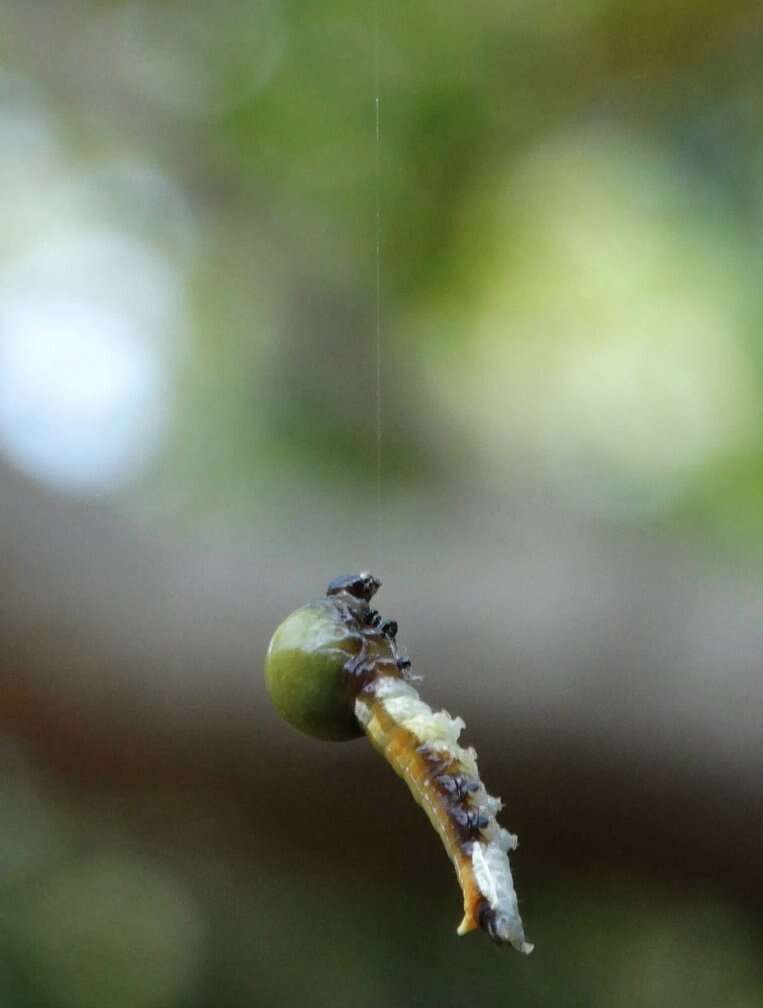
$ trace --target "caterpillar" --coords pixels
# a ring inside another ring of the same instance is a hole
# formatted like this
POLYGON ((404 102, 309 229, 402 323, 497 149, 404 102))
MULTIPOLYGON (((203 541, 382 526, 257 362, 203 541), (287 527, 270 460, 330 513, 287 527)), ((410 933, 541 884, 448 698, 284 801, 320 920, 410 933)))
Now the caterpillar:
POLYGON ((497 944, 509 944, 526 955, 534 949, 525 937, 507 853, 517 848, 517 837, 499 825, 496 817, 503 804, 488 793, 479 775, 475 750, 458 744, 465 723, 443 711, 435 712, 418 696, 410 660, 398 653, 396 621, 383 619, 369 604, 382 583, 368 572, 337 578, 329 584, 325 598, 296 610, 273 634, 266 660, 266 683, 276 707, 288 722, 312 736, 339 741, 365 736, 404 781, 436 831, 454 867, 463 895, 463 917, 456 933, 463 935, 479 927, 497 944))

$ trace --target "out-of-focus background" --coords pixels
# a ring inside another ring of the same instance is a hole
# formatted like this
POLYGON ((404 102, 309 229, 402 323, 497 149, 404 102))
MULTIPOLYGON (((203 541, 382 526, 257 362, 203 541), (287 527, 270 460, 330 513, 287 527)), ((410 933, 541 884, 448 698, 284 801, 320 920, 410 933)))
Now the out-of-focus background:
POLYGON ((260 1005, 403 1006, 521 1005, 747 1008, 761 1003, 761 736, 763 625, 763 11, 755 0, 667 3, 603 0, 380 3, 376 36, 373 2, 1 0, 0 30, 0 1003, 11 1008, 241 1008, 260 1005), (457 940, 460 898, 452 871, 423 815, 366 742, 332 745, 303 738, 277 719, 263 690, 262 659, 274 625, 337 575, 369 566, 385 580, 379 607, 397 619, 427 700, 464 716, 488 785, 506 800, 505 823, 521 837, 513 868, 534 955, 526 960, 475 935, 457 940), (381 508, 377 507, 376 196, 381 203, 381 508), (378 58, 383 130, 376 185, 374 57, 378 58))

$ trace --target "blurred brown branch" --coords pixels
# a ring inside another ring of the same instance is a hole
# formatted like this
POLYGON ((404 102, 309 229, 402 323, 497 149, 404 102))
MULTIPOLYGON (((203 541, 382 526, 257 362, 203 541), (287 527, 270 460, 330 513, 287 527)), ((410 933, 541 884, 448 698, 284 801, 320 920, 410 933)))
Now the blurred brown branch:
MULTIPOLYGON (((704 574, 699 561, 651 542, 611 542, 524 499, 500 501, 501 513, 484 514, 465 496, 446 511, 435 501, 413 501, 411 507, 430 509, 433 543, 405 541, 406 507, 394 516, 395 530, 380 573, 388 578, 379 600, 384 612, 401 618, 401 638, 422 674, 427 698, 467 717, 467 739, 478 746, 486 779, 507 800, 507 823, 522 836, 521 863, 628 864, 729 889, 747 900, 760 893, 761 855, 754 820, 760 821, 760 657, 763 634, 759 585, 704 574)), ((296 531, 293 553, 275 553, 265 519, 234 541, 168 540, 105 507, 53 500, 4 470, 0 498, 3 607, 0 617, 1 728, 25 742, 37 760, 73 788, 197 793, 197 801, 247 808, 253 845, 285 844, 302 832, 278 824, 308 825, 320 858, 343 856, 331 847, 331 825, 338 821, 368 844, 380 792, 403 821, 416 819, 403 793, 362 746, 321 746, 286 729, 269 708, 262 684, 262 656, 276 622, 352 563, 344 541, 330 533, 307 542, 296 531)))

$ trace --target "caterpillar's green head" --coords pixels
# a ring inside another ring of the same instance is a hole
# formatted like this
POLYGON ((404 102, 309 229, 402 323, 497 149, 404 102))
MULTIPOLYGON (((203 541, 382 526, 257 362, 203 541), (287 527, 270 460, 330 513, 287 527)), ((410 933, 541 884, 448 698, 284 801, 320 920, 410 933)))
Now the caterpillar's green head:
POLYGON ((354 713, 355 696, 379 661, 396 661, 394 643, 389 634, 379 627, 379 617, 368 604, 380 586, 380 581, 367 572, 335 579, 328 587, 326 598, 306 605, 292 613, 276 630, 270 642, 265 665, 266 684, 272 700, 281 715, 296 728, 316 738, 339 741, 360 737, 363 733, 354 713))

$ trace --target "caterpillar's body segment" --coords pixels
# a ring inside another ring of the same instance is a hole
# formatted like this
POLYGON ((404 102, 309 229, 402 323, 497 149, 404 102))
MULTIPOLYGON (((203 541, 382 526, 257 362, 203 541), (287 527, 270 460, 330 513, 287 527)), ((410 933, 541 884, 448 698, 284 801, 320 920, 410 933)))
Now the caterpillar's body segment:
POLYGON ((463 894, 464 915, 457 932, 462 935, 480 926, 497 942, 509 942, 522 952, 529 953, 533 948, 525 939, 506 851, 516 848, 516 838, 498 826, 495 815, 501 808, 501 802, 487 793, 479 778, 474 751, 461 749, 457 740, 464 723, 459 719, 452 719, 444 712, 435 713, 420 699, 416 690, 402 679, 384 677, 371 684, 355 701, 356 714, 372 743, 404 780, 432 823, 454 865, 463 894))
POLYGON ((266 673, 272 697, 284 716, 299 728, 324 738, 348 738, 363 732, 406 783, 434 827, 454 865, 463 894, 464 915, 458 930, 459 935, 481 927, 496 943, 509 943, 526 954, 534 947, 525 940, 507 853, 516 848, 517 839, 495 821, 502 802, 488 794, 480 779, 474 749, 463 749, 457 742, 465 723, 443 711, 434 713, 411 684, 410 661, 397 655, 395 623, 383 623, 368 604, 380 583, 368 574, 332 581, 327 599, 297 611, 276 631, 269 651, 266 673), (315 666, 317 650, 325 654, 319 691, 335 698, 316 713, 316 683, 303 681, 315 666))

